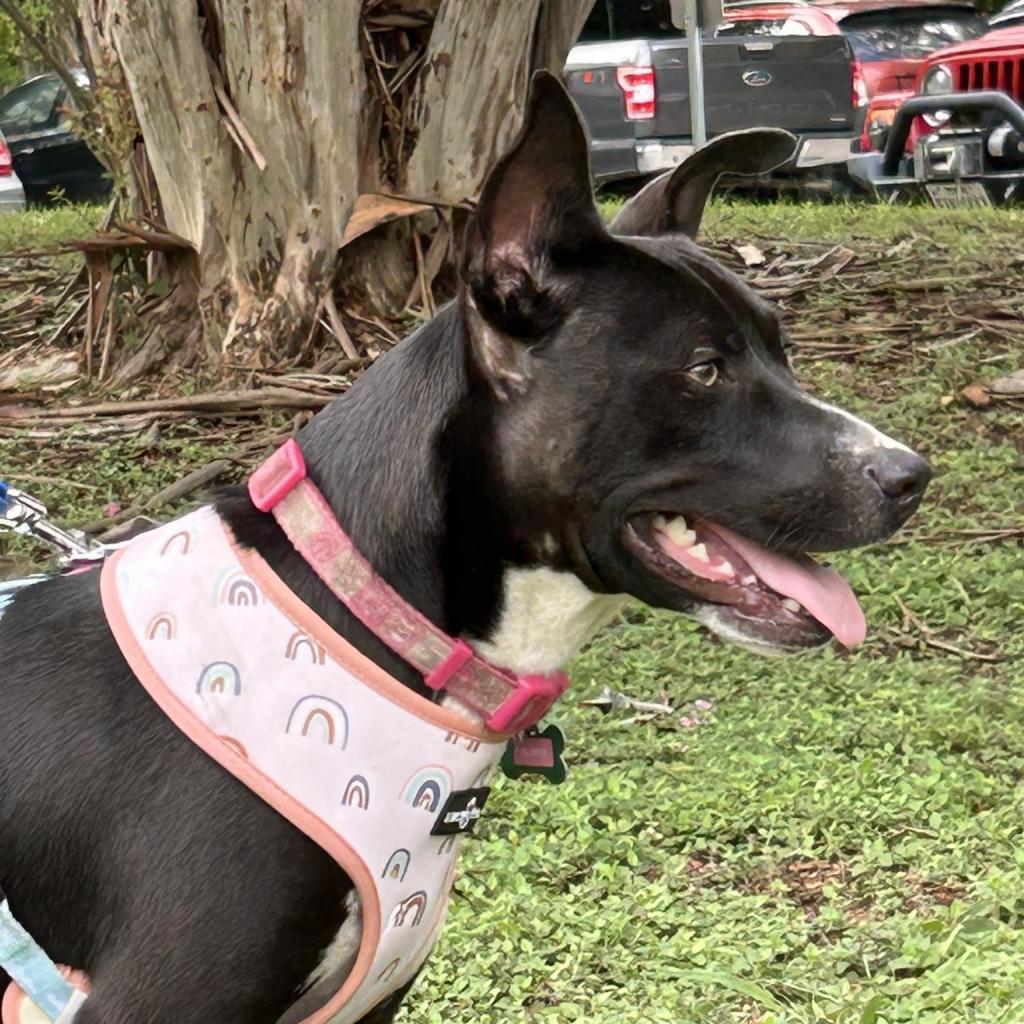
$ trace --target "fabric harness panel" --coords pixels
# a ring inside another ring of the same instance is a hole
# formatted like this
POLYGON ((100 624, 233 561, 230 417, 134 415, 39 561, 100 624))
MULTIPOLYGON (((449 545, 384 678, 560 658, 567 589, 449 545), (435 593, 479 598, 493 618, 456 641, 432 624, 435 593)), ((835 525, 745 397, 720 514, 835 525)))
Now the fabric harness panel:
POLYGON ((103 568, 102 593, 107 619, 129 664, 155 701, 192 740, 333 856, 357 885, 362 906, 363 938, 354 968, 326 1004, 306 1018, 308 1024, 352 1024, 413 977, 430 952, 443 924, 462 836, 430 834, 452 793, 485 787, 508 739, 474 726, 466 717, 421 698, 363 656, 300 601, 256 553, 240 548, 210 506, 138 538, 110 558, 103 568))

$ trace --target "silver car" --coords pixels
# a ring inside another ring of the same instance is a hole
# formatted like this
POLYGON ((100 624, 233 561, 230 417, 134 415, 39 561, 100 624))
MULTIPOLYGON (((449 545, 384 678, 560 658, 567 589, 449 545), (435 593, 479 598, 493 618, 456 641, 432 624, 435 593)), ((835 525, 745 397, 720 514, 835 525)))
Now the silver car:
POLYGON ((18 211, 25 209, 26 203, 25 193, 21 182, 13 169, 11 154, 3 134, 0 132, 0 213, 18 211))

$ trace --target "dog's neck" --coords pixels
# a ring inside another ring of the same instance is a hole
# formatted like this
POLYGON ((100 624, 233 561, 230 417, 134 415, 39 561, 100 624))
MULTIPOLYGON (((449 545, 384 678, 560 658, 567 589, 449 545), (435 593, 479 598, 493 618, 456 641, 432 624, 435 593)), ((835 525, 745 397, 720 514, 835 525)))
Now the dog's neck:
MULTIPOLYGON (((619 608, 619 599, 593 594, 576 576, 534 563, 519 547, 512 524, 506 522, 500 484, 489 455, 493 454, 490 392, 468 371, 464 320, 457 304, 451 305, 374 365, 351 391, 322 411, 299 437, 311 476, 323 492, 343 527, 380 575, 411 604, 452 635, 465 636, 492 662, 518 674, 559 670, 619 608)), ((241 495, 221 499, 220 506, 241 541, 256 547, 293 590, 337 631, 406 684, 423 692, 420 677, 355 620, 301 560, 270 518, 254 512, 241 495)))

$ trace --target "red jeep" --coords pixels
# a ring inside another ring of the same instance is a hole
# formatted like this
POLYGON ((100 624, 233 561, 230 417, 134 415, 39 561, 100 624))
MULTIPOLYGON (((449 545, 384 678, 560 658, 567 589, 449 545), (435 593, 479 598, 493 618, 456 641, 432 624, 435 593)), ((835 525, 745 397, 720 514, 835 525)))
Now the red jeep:
POLYGON ((816 9, 829 15, 849 39, 858 65, 858 73, 867 97, 867 109, 858 150, 864 153, 878 148, 879 136, 888 131, 898 108, 913 92, 918 70, 933 52, 951 45, 977 38, 987 31, 988 26, 970 0, 815 0, 816 9))
POLYGON ((883 192, 924 192, 938 205, 986 205, 1024 199, 1024 26, 1013 26, 992 31, 979 39, 936 51, 918 71, 914 96, 901 105, 884 139, 884 152, 855 157, 850 164, 851 175, 883 192))
POLYGON ((970 0, 815 0, 815 7, 830 15, 850 41, 870 99, 882 94, 912 90, 919 67, 936 50, 979 37, 987 31, 987 24, 970 0))

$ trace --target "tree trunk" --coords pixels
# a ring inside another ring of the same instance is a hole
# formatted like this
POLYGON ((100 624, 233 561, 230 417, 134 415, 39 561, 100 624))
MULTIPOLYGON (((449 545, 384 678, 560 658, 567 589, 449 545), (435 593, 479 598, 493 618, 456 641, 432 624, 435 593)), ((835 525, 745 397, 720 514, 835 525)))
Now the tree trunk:
MULTIPOLYGON (((543 65, 559 68, 594 0, 198 0, 79 0, 88 57, 116 54, 145 149, 128 190, 136 207, 194 247, 194 294, 202 329, 201 351, 268 361, 293 358, 309 338, 325 296, 339 283, 374 315, 398 316, 412 296, 428 308, 430 283, 453 253, 450 208, 475 200, 487 171, 515 132, 531 69, 543 65), (420 239, 425 221, 396 220, 359 239, 340 262, 339 247, 354 204, 361 191, 402 194, 443 208, 429 220, 439 235, 420 239)), ((120 133, 136 134, 132 118, 118 115, 120 133)), ((165 356, 175 347, 163 340, 149 350, 165 356)), ((180 337, 194 343, 195 332, 183 327, 180 337)), ((180 318, 182 301, 167 304, 180 318)))

